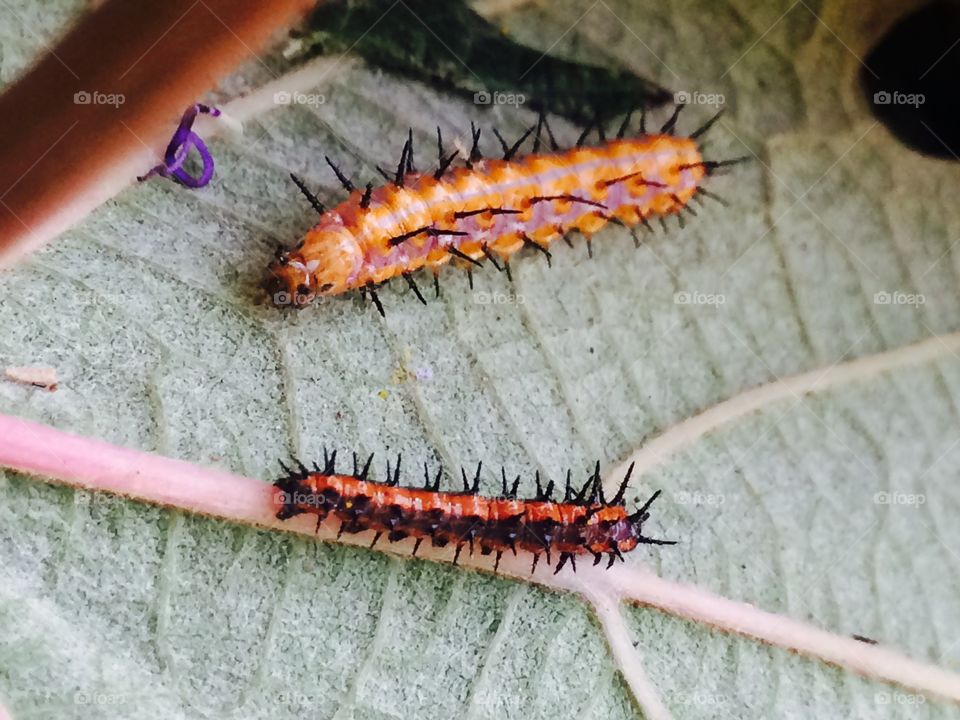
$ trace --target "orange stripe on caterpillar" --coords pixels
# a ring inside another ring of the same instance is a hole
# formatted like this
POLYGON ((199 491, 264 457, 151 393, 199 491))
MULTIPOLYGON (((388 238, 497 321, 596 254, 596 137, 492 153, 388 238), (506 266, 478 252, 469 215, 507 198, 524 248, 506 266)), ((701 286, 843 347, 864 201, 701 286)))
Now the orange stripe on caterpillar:
MULTIPOLYGON (((589 237, 611 220, 629 226, 683 211, 717 163, 703 160, 695 138, 717 118, 689 138, 647 133, 633 139, 614 139, 593 147, 578 147, 551 154, 533 154, 511 161, 518 145, 505 149, 503 160, 482 159, 477 149, 479 130, 473 132, 474 145, 464 167, 446 170, 454 155, 445 158, 438 131, 440 167, 436 173, 412 173, 412 134, 408 137, 393 181, 375 189, 359 190, 331 163, 339 179, 350 192, 348 199, 332 209, 326 210, 298 179, 294 179, 322 216, 293 251, 281 251, 268 268, 275 303, 301 305, 318 295, 335 295, 354 290, 370 290, 379 307, 374 287, 397 276, 404 276, 421 301, 425 301, 409 274, 424 267, 436 272, 452 260, 468 267, 488 258, 499 270, 524 245, 544 251, 549 261, 548 245, 573 229, 589 237)), ((672 129, 676 112, 665 127, 672 129)))
POLYGON ((305 513, 316 515, 318 527, 330 515, 340 520, 340 533, 375 532, 371 548, 385 533, 390 542, 415 537, 414 555, 425 538, 437 547, 456 546, 455 564, 464 545, 473 552, 475 544, 483 555, 495 554, 495 571, 505 551, 525 550, 534 554, 533 571, 542 553, 550 565, 556 556, 556 573, 569 560, 575 571, 575 556, 590 554, 598 564, 606 553, 609 558, 607 567, 641 544, 670 544, 674 542, 645 537, 640 530, 649 516, 648 509, 659 494, 659 490, 638 510, 630 515, 622 502, 632 470, 632 465, 614 499, 604 499, 598 466, 579 492, 572 491, 569 472, 563 502, 552 500, 553 482, 543 489, 537 476, 537 495, 532 499, 517 498, 518 476, 510 489, 502 470, 502 497, 496 498, 479 495, 480 465, 471 484, 463 471, 463 492, 443 492, 439 490, 440 472, 431 480, 425 466, 426 483, 424 488, 399 487, 400 457, 392 476, 388 462, 386 482, 374 482, 367 478, 373 455, 359 472, 355 455, 353 474, 338 474, 335 469, 336 452, 325 457, 323 469, 315 465, 312 471, 300 464, 297 471, 284 467, 285 475, 273 483, 278 489, 275 499, 279 520, 305 513))

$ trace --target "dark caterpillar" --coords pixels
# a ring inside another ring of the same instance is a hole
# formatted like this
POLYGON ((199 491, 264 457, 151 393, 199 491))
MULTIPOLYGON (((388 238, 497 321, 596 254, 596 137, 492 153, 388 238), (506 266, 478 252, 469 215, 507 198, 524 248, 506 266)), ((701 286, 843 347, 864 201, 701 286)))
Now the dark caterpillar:
POLYGON ((654 493, 640 509, 628 515, 623 500, 633 468, 632 464, 614 498, 605 500, 598 466, 579 491, 572 490, 569 470, 562 503, 552 500, 554 482, 542 488, 537 474, 537 493, 533 499, 517 499, 519 475, 509 489, 502 469, 502 497, 494 498, 478 495, 481 463, 471 483, 462 469, 464 491, 457 493, 439 491, 442 468, 431 481, 425 464, 425 486, 421 488, 399 487, 400 456, 393 474, 388 463, 386 482, 367 480, 373 454, 359 471, 355 453, 353 474, 336 474, 336 451, 329 455, 324 452, 324 466, 310 470, 298 462, 296 472, 281 464, 287 475, 275 481, 279 520, 305 513, 316 514, 318 527, 331 514, 342 522, 338 534, 375 531, 372 547, 385 533, 390 542, 415 537, 414 555, 426 537, 437 547, 456 545, 455 564, 465 544, 473 552, 476 543, 482 555, 496 554, 495 571, 504 552, 524 549, 534 554, 532 573, 536 568, 540 555, 545 553, 548 566, 557 555, 556 573, 569 561, 575 572, 577 555, 592 554, 596 565, 607 553, 608 567, 640 544, 670 545, 675 542, 644 537, 641 526, 649 517, 648 510, 661 491, 654 493))

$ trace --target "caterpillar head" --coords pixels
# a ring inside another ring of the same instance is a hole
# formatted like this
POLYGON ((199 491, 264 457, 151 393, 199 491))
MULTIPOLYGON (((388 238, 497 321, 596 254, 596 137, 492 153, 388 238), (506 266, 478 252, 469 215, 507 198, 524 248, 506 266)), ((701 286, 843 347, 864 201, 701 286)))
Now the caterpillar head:
POLYGON ((278 249, 276 257, 268 267, 268 278, 265 284, 276 306, 289 305, 301 307, 317 296, 341 294, 351 288, 351 282, 360 271, 363 259, 361 247, 352 233, 340 224, 319 225, 311 230, 297 247, 289 251, 278 249))
POLYGON ((617 555, 633 550, 640 544, 672 545, 676 542, 646 537, 642 533, 642 524, 650 518, 648 509, 661 492, 657 491, 642 507, 632 514, 628 515, 622 506, 614 505, 603 506, 596 512, 591 515, 586 528, 586 543, 591 550, 596 553, 611 552, 617 555))
POLYGON ((288 474, 276 480, 273 484, 276 489, 274 496, 274 501, 277 508, 276 517, 284 520, 304 512, 298 507, 296 495, 301 491, 300 478, 288 474))
POLYGON ((676 544, 676 541, 663 540, 644 536, 642 532, 642 526, 650 517, 648 510, 661 493, 658 489, 638 510, 625 518, 625 522, 629 524, 629 533, 624 528, 624 536, 622 540, 618 538, 617 543, 618 550, 632 549, 639 544, 670 545, 676 544))

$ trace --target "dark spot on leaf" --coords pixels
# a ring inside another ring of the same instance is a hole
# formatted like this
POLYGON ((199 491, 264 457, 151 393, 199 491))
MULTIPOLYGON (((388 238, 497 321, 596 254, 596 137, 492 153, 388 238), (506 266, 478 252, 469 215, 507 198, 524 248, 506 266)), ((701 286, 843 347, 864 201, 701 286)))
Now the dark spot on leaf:
POLYGON ((938 0, 904 17, 891 29, 866 57, 860 73, 861 86, 874 115, 904 144, 920 152, 937 157, 960 159, 960 94, 957 90, 957 79, 960 75, 960 47, 954 47, 960 32, 960 5, 946 0, 938 0))

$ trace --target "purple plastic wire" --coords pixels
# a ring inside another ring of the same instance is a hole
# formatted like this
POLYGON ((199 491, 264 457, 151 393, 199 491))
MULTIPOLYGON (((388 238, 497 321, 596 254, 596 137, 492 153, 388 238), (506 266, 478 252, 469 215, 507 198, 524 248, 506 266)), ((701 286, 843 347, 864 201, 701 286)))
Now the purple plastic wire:
POLYGON ((200 137, 192 131, 192 125, 198 113, 207 114, 215 117, 222 115, 219 109, 198 103, 188 107, 166 149, 163 163, 153 168, 145 175, 138 178, 141 182, 157 175, 175 179, 186 187, 199 188, 208 184, 213 175, 214 169, 213 157, 200 137), (191 149, 196 149, 202 161, 202 173, 198 176, 190 175, 183 167, 191 149))

